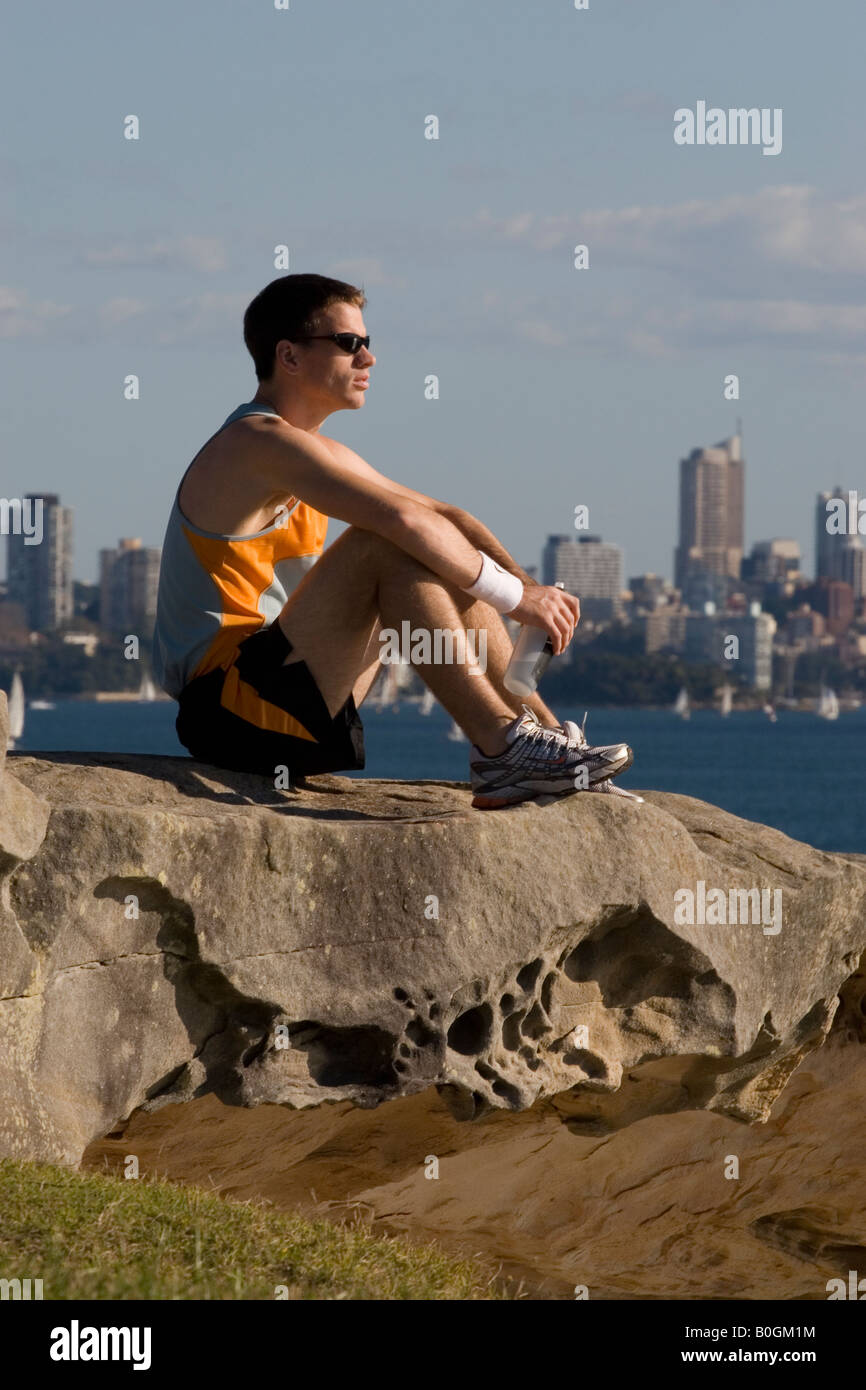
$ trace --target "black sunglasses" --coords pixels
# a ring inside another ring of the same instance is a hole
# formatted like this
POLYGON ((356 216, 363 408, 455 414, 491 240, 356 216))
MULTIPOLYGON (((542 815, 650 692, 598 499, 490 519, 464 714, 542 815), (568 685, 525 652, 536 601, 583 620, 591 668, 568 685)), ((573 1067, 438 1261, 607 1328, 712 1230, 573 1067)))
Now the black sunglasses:
POLYGON ((370 340, 370 335, 362 336, 346 332, 339 332, 325 335, 303 335, 300 340, 327 340, 335 342, 343 351, 354 355, 360 347, 369 348, 370 340))

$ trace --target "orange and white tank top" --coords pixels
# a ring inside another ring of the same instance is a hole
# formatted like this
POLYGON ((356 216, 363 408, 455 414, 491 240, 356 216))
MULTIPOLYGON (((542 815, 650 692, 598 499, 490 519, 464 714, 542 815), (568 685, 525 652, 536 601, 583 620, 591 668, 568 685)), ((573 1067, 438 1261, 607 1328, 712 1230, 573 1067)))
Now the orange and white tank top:
MULTIPOLYGON (((328 517, 299 500, 264 530, 246 535, 224 535, 203 530, 187 520, 179 508, 179 494, 189 467, 177 488, 162 549, 153 645, 153 674, 165 691, 175 699, 190 681, 219 667, 229 669, 241 640, 275 620, 287 598, 324 549, 328 517)), ((252 414, 279 415, 271 406, 251 401, 235 409, 211 439, 236 420, 252 414)))

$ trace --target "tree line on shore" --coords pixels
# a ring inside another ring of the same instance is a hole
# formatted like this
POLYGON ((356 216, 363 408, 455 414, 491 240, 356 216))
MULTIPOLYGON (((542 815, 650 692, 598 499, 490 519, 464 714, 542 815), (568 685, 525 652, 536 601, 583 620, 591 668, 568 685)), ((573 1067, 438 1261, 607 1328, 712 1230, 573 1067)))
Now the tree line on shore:
MULTIPOLYGON (((543 680, 544 698, 565 703, 584 700, 592 705, 663 705, 672 703, 684 685, 695 704, 712 702, 726 680, 737 688, 739 704, 748 699, 761 704, 769 693, 749 690, 739 683, 735 661, 728 672, 715 665, 688 663, 681 656, 667 652, 644 653, 640 635, 626 625, 607 627, 589 640, 576 641, 565 660, 553 660, 543 680)), ((31 646, 0 649, 0 688, 9 689, 14 671, 19 670, 29 699, 83 696, 101 691, 136 691, 144 673, 150 673, 148 641, 142 642, 140 659, 126 660, 121 642, 100 643, 89 657, 81 646, 71 645, 52 635, 31 646)), ((776 692, 800 698, 815 696, 823 682, 839 691, 866 694, 866 664, 848 669, 825 653, 805 653, 798 659, 790 686, 787 672, 774 672, 776 692)))

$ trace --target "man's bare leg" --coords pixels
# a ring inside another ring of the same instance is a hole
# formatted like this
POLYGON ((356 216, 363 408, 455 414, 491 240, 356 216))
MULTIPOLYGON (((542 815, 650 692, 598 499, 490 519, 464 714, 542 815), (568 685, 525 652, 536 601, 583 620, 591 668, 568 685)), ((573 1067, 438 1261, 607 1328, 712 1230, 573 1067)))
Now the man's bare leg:
MULTIPOLYGON (((458 591, 400 549, 375 534, 351 527, 327 549, 291 596, 278 619, 294 649, 287 661, 305 660, 331 713, 335 714, 352 692, 358 705, 371 686, 379 666, 379 626, 397 628, 406 619, 415 629, 457 631, 466 626, 466 615, 477 611, 479 618, 494 611, 458 591)), ((511 648, 504 630, 497 637, 492 672, 484 673, 466 664, 418 666, 419 674, 471 740, 488 753, 495 754, 505 748, 504 727, 513 720, 520 703, 501 686, 501 676, 511 648)), ((555 724, 554 716, 542 706, 547 722, 555 724)))
MULTIPOLYGON (((500 614, 488 605, 462 593, 456 598, 464 626, 469 630, 477 632, 483 629, 487 634, 486 667, 488 677, 515 714, 519 713, 524 705, 532 711, 543 726, 551 728, 560 728, 559 721, 537 693, 528 697, 516 695, 504 686, 504 675, 512 654, 513 646, 500 614)), ((423 667, 418 667, 419 674, 423 675, 423 667)))

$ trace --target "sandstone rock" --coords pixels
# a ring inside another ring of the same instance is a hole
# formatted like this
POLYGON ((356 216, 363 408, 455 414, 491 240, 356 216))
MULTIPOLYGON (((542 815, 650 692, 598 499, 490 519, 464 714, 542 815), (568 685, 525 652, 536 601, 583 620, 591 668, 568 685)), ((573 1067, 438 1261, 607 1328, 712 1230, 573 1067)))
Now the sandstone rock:
POLYGON ((6 692, 0 691, 0 1058, 0 1135, 5 1136, 4 1148, 27 1153, 53 1152, 56 1148, 56 1133, 34 1080, 42 1013, 41 985, 42 981, 41 959, 26 938, 8 900, 17 867, 37 853, 44 839, 50 806, 12 776, 6 758, 9 724, 6 692))
POLYGON ((744 1125, 723 1114, 704 1111, 647 1114, 644 1090, 651 1085, 641 1065, 625 1074, 622 1091, 635 1093, 636 1122, 600 1137, 572 1124, 556 1096, 521 1112, 492 1111, 473 1124, 457 1123, 434 1091, 403 1098, 370 1112, 343 1102, 295 1113, 272 1105, 244 1110, 219 1104, 213 1095, 153 1113, 135 1112, 121 1136, 95 1142, 84 1157, 87 1167, 122 1172, 126 1155, 136 1154, 142 1174, 157 1174, 244 1201, 260 1199, 311 1216, 365 1222, 375 1234, 400 1234, 465 1255, 482 1253, 536 1299, 572 1299, 578 1283, 597 1299, 827 1300, 827 1280, 866 1270, 866 1049, 856 1038, 864 1021, 862 1009, 840 1024, 840 1008, 826 1042, 803 1060, 764 1124, 744 1125), (436 1181, 427 1180, 430 1156, 438 1158, 436 1181))
POLYGON ((570 1127, 599 1135, 659 1110, 707 1109, 742 1120, 764 1120, 799 1060, 822 1042, 866 944, 866 870, 851 858, 818 851, 687 797, 649 792, 644 805, 579 794, 556 806, 472 812, 465 786, 320 777, 294 793, 275 792, 263 779, 214 770, 186 759, 71 754, 9 758, 6 768, 52 811, 42 846, 11 868, 3 940, 25 940, 30 973, 0 1003, 5 1042, 0 1152, 70 1162, 135 1110, 212 1094, 229 1105, 307 1107, 344 1100, 365 1108, 435 1087, 459 1119, 556 1098, 570 1127), (675 894, 702 881, 707 886, 782 889, 782 928, 772 936, 757 925, 676 925, 675 894), (647 1071, 638 1108, 622 1078, 638 1065, 647 1071))
POLYGON ((7 692, 0 690, 0 874, 5 874, 21 861, 32 857, 42 843, 49 815, 49 806, 7 772, 6 753, 9 729, 7 692))

